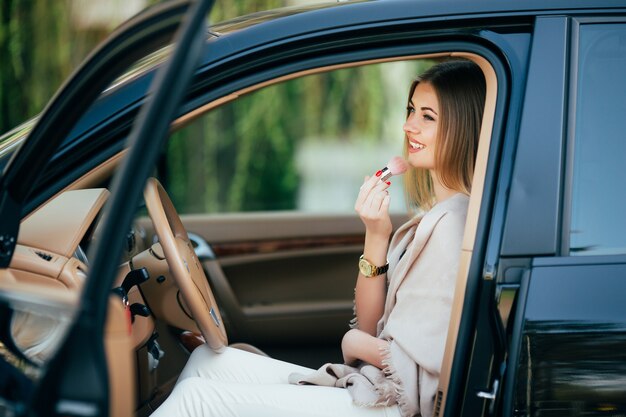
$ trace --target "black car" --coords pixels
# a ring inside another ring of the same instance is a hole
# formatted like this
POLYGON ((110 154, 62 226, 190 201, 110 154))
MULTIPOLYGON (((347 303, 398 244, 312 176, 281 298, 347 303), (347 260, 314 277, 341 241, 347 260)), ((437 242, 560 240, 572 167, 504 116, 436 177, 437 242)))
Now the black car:
MULTIPOLYGON (((435 408, 435 416, 617 416, 626 414, 626 220, 619 207, 626 207, 626 1, 398 1, 347 2, 270 11, 203 28, 209 2, 174 2, 152 7, 124 24, 86 60, 38 118, 0 138, 0 325, 0 416, 146 416, 166 398, 200 332, 213 347, 236 341, 241 348, 313 366, 340 358, 339 344, 351 316, 355 266, 362 247, 363 229, 356 215, 342 205, 355 187, 348 160, 359 159, 358 175, 364 175, 401 149, 383 138, 385 119, 402 117, 409 82, 420 69, 452 57, 470 59, 482 67, 487 83, 487 96, 453 310, 435 408), (366 114, 380 116, 378 129, 360 131, 364 100, 354 99, 375 79, 385 93, 366 114), (287 97, 293 110, 287 118, 272 109, 277 97, 287 97), (331 84, 340 86, 342 94, 324 94, 331 84), (341 112, 351 125, 332 119, 341 112), (144 188, 147 213, 140 200, 144 188)), ((400 207, 393 216, 396 227, 408 216, 400 207)))

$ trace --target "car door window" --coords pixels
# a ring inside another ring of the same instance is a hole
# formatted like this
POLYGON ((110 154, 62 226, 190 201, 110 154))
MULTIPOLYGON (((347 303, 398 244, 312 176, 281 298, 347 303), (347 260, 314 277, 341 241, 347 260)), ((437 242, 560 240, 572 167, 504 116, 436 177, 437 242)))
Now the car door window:
MULTIPOLYGON (((174 133, 169 143, 160 177, 168 189, 180 213, 215 213, 290 210, 317 213, 353 213, 354 200, 365 175, 371 175, 392 157, 402 152, 403 135, 402 126, 406 113, 407 91, 412 80, 433 62, 429 60, 416 60, 346 68, 297 78, 255 91, 210 111, 174 133)), ((392 212, 406 212, 401 181, 392 179, 392 212)))
POLYGON ((570 235, 570 255, 593 255, 626 254, 626 218, 623 214, 623 209, 626 205, 626 193, 623 188, 626 183, 626 100, 626 79, 624 70, 626 66, 626 24, 615 24, 595 25, 580 25, 579 60, 577 69, 573 172, 570 235))

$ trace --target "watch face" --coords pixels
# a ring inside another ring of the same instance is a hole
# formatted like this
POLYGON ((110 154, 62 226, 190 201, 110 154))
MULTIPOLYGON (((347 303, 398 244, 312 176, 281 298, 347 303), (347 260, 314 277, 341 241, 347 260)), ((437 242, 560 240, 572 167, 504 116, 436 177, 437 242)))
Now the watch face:
POLYGON ((366 276, 366 277, 371 276, 372 272, 372 265, 364 259, 359 260, 359 268, 362 274, 366 276))

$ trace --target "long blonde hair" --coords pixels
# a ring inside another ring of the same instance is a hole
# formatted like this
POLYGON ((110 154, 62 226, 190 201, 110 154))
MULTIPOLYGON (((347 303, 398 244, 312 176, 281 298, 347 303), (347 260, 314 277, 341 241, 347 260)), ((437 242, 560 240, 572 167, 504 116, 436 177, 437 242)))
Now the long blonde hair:
MULTIPOLYGON (((435 90, 439 104, 439 126, 435 152, 435 166, 439 174, 441 183, 446 187, 466 194, 470 194, 482 119, 486 90, 485 78, 480 68, 473 61, 456 59, 439 63, 430 68, 416 79, 411 85, 409 92, 409 102, 418 84, 422 82, 429 83, 435 90)), ((427 210, 434 206, 434 191, 433 182, 429 170, 420 168, 411 168, 405 175, 405 194, 410 205, 427 210)), ((405 137, 404 154, 408 155, 407 141, 405 137)))

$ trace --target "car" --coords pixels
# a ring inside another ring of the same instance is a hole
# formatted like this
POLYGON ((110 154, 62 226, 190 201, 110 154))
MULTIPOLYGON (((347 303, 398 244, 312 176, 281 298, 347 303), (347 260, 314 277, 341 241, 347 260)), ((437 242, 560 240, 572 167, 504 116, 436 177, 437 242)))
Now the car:
MULTIPOLYGON (((287 8, 247 16, 202 28, 210 2, 173 1, 147 9, 118 28, 77 70, 39 116, 0 138, 0 324, 0 416, 148 416, 168 395, 191 350, 204 340, 217 350, 230 341, 247 350, 311 366, 341 359, 339 345, 351 315, 354 278, 364 230, 350 206, 361 178, 401 150, 397 133, 384 127, 387 120, 401 120, 409 82, 421 69, 445 59, 460 58, 477 62, 486 77, 487 95, 452 313, 435 406, 434 416, 616 416, 626 413, 626 221, 619 208, 625 206, 626 118, 626 2, 613 0, 456 2, 387 0, 347 2, 287 8), (364 94, 376 82, 383 93, 364 94)), ((392 218, 396 227, 408 218, 400 200, 392 218)))

